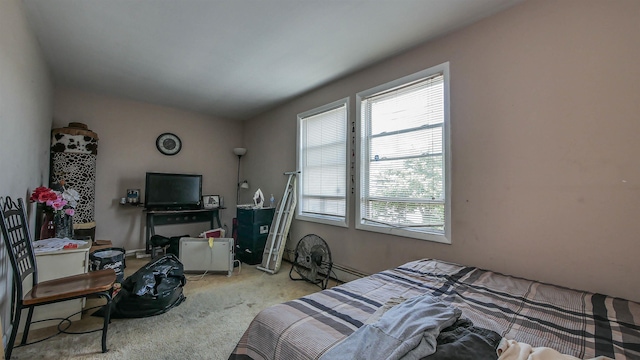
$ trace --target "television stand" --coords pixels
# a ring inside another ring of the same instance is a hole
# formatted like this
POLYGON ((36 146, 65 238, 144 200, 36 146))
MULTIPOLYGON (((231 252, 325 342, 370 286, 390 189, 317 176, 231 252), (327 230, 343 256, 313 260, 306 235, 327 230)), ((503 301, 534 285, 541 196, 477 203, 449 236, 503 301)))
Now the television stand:
POLYGON ((150 241, 151 237, 155 235, 155 226, 206 222, 210 222, 210 229, 213 229, 222 227, 218 211, 225 208, 221 207, 220 208, 208 209, 196 209, 178 210, 174 209, 168 210, 145 209, 146 216, 145 247, 146 253, 151 253, 151 246, 150 241))

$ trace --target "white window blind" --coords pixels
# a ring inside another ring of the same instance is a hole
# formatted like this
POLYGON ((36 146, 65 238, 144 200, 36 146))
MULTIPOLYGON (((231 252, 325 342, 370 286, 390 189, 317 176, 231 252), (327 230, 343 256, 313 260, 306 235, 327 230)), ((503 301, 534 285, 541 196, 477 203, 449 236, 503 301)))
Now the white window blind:
POLYGON ((334 221, 344 224, 346 213, 347 179, 347 99, 298 115, 299 123, 299 169, 301 173, 299 179, 299 198, 297 215, 313 219, 321 219, 330 223, 334 221))
POLYGON ((404 235, 418 233, 445 235, 447 220, 447 193, 445 113, 445 77, 443 71, 425 77, 365 95, 360 98, 361 116, 360 133, 360 184, 359 223, 374 229, 384 228, 404 231, 404 235))

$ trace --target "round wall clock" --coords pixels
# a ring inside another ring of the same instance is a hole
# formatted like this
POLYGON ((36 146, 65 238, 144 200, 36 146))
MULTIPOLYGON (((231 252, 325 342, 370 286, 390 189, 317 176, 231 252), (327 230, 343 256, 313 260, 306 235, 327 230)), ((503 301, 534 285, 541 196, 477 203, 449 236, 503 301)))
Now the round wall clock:
POLYGON ((159 135, 156 141, 156 145, 158 150, 163 154, 168 155, 174 155, 178 153, 181 149, 182 145, 180 138, 174 134, 170 133, 164 133, 159 135))

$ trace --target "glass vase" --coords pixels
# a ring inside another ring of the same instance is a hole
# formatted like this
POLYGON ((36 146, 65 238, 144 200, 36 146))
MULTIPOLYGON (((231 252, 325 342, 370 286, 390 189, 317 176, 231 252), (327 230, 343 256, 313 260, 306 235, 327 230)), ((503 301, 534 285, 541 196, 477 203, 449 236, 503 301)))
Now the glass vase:
POLYGON ((50 212, 43 212, 43 219, 42 224, 40 230, 39 239, 46 239, 55 237, 55 233, 54 214, 50 212))
POLYGON ((56 213, 54 216, 55 236, 57 238, 69 238, 69 239, 73 238, 73 226, 72 217, 63 213, 61 214, 56 213))

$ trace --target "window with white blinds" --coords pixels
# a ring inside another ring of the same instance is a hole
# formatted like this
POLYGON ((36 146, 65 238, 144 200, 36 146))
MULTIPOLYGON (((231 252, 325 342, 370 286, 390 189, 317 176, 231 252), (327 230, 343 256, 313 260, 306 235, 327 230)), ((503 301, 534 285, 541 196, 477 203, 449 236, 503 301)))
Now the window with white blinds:
POLYGON ((358 94, 359 121, 359 174, 357 228, 441 242, 450 243, 449 149, 448 130, 448 63, 358 94))
POLYGON ((335 102, 298 115, 298 169, 301 173, 298 182, 298 205, 296 209, 296 218, 328 224, 343 226, 347 225, 346 216, 348 187, 347 173, 348 153, 347 149, 348 119, 348 98, 335 102))

